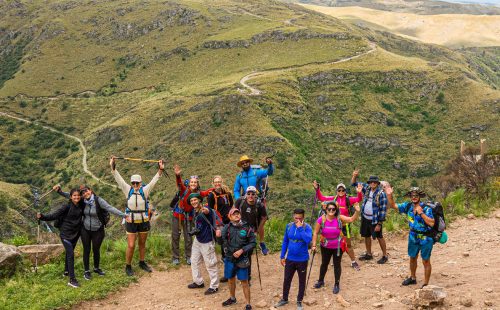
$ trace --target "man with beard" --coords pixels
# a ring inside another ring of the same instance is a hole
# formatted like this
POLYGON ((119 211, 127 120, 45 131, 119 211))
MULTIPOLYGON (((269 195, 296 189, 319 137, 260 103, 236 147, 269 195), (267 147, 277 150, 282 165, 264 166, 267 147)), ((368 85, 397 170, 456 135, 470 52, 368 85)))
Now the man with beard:
MULTIPOLYGON (((262 189, 262 185, 261 182, 267 177, 272 175, 274 171, 274 167, 271 158, 266 158, 266 162, 268 166, 267 169, 259 168, 254 168, 250 166, 253 161, 254 160, 246 155, 242 155, 240 159, 237 164, 238 167, 242 168, 242 170, 236 177, 233 190, 233 196, 235 200, 246 194, 246 189, 250 187, 262 189)), ((267 248, 264 242, 264 233, 263 229, 257 231, 259 238, 262 254, 267 255, 269 250, 267 248)))

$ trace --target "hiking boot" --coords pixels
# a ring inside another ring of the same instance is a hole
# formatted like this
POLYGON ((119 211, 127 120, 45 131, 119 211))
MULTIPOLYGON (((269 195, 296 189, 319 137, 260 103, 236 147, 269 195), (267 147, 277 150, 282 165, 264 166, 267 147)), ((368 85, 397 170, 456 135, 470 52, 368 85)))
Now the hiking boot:
POLYGON ((302 302, 301 301, 297 301, 297 310, 303 310, 302 302))
POLYGON ((194 283, 189 284, 187 287, 191 289, 202 288, 204 287, 204 283, 200 284, 197 284, 193 282, 194 283))
POLYGON ((65 277, 69 276, 69 272, 68 271, 64 271, 63 274, 64 278, 65 277))
POLYGON ((84 279, 87 280, 91 280, 91 275, 90 271, 85 271, 84 274, 84 279))
POLYGON ((152 271, 152 270, 144 261, 140 261, 139 263, 139 267, 145 271, 151 273, 152 271))
POLYGON ((191 260, 188 256, 188 258, 186 258, 186 263, 187 265, 191 265, 191 260))
POLYGON ((232 305, 236 303, 237 302, 236 298, 230 297, 232 298, 230 298, 227 300, 223 302, 222 301, 222 306, 224 307, 232 305))
POLYGON ((215 293, 218 292, 218 288, 208 288, 204 293, 204 295, 210 295, 215 293))
POLYGON ((99 268, 94 268, 94 273, 96 273, 100 276, 105 276, 105 272, 99 268))
POLYGON ((285 305, 289 303, 288 302, 287 300, 281 299, 278 303, 273 306, 276 308, 277 308, 285 305))
POLYGON ((225 283, 229 281, 228 280, 226 277, 221 277, 220 280, 221 283, 225 283))
POLYGON ((335 283, 333 289, 333 294, 338 294, 340 290, 339 283, 335 283))
POLYGON ((351 267, 357 271, 360 271, 360 267, 358 263, 355 261, 354 260, 351 264, 351 267))
POLYGON ((384 264, 388 261, 388 257, 386 256, 382 256, 382 258, 381 258, 376 262, 379 264, 384 264))
POLYGON ((128 277, 129 276, 133 276, 134 274, 133 270, 132 269, 131 265, 126 265, 125 271, 128 277))
POLYGON ((403 286, 413 285, 417 284, 417 283, 416 279, 414 279, 410 277, 406 278, 402 283, 403 286))
POLYGON ((245 308, 245 310, 251 310, 252 308, 253 307, 249 304, 247 304, 245 308))
POLYGON ((260 245, 261 250, 263 255, 267 255, 269 253, 269 249, 267 248, 265 243, 263 242, 261 242, 260 245))
POLYGON ((180 260, 177 258, 176 258, 172 260, 172 264, 175 265, 179 265, 180 264, 180 260))
POLYGON ((362 261, 372 260, 373 258, 372 254, 366 253, 365 253, 359 257, 359 260, 362 261))
POLYGON ((320 281, 318 280, 313 286, 313 288, 318 289, 324 286, 324 281, 320 281))
POLYGON ((75 279, 77 278, 71 278, 67 284, 69 286, 74 287, 72 288, 76 288, 80 287, 80 286, 77 280, 75 279))

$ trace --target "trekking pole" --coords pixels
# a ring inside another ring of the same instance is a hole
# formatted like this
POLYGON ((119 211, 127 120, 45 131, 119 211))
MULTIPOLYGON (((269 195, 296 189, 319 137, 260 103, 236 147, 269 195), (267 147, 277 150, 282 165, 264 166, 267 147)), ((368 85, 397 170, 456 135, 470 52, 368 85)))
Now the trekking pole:
POLYGON ((262 291, 262 285, 261 278, 260 267, 258 257, 258 249, 254 249, 257 251, 255 251, 256 257, 257 266, 259 279, 260 288, 262 291))
POLYGON ((310 265, 308 277, 306 283, 306 291, 307 291, 309 280, 310 278, 313 265, 314 259, 316 252, 317 251, 313 251, 311 262, 311 267, 310 265))
POLYGON ((115 157, 115 159, 127 160, 132 161, 136 161, 145 162, 156 163, 160 160, 155 160, 145 159, 137 158, 121 157, 115 157))
MULTIPOLYGON (((41 222, 39 218, 37 221, 37 245, 40 244, 40 226, 41 222)), ((38 267, 38 249, 35 254, 35 273, 37 273, 38 267)))
POLYGON ((315 191, 313 199, 313 203, 311 211, 311 225, 313 228, 314 220, 314 214, 315 208, 317 204, 317 196, 315 191))

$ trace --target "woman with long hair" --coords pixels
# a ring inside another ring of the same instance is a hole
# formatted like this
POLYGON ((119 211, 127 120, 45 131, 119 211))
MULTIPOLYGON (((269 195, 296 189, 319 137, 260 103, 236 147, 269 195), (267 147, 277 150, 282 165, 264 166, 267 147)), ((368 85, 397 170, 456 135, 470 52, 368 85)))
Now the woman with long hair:
POLYGON ((320 241, 322 262, 321 262, 319 278, 317 282, 315 283, 314 288, 320 288, 325 285, 324 280, 328 268, 328 264, 333 256, 335 280, 333 291, 336 295, 340 290, 341 262, 343 251, 341 248, 342 238, 342 223, 352 223, 359 217, 360 209, 359 204, 354 204, 355 212, 352 217, 348 217, 341 214, 338 205, 332 201, 327 203, 326 214, 319 217, 315 225, 312 241, 312 250, 316 251, 316 243, 319 233, 321 236, 320 241))
POLYGON ((40 213, 36 215, 37 219, 45 221, 52 221, 57 220, 54 226, 59 226, 61 240, 65 250, 65 275, 69 275, 69 280, 68 285, 75 288, 80 286, 75 276, 74 265, 74 250, 80 236, 82 224, 82 220, 84 205, 79 189, 74 188, 69 193, 70 198, 68 202, 64 204, 58 209, 45 215, 40 213))

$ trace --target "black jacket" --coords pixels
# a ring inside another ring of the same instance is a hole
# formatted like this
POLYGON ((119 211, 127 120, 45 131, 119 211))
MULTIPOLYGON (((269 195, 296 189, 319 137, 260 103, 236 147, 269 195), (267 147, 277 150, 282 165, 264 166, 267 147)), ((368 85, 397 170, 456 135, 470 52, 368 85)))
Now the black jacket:
POLYGON ((233 253, 241 249, 245 250, 243 256, 253 249, 256 245, 256 238, 252 228, 247 224, 247 223, 243 222, 239 225, 235 225, 232 223, 227 224, 223 227, 220 240, 222 243, 224 251, 224 257, 234 260, 233 253))
POLYGON ((64 204, 58 209, 45 215, 42 214, 41 220, 47 221, 51 221, 55 220, 63 215, 63 220, 60 229, 60 236, 62 239, 73 240, 79 237, 82 226, 83 221, 82 221, 84 206, 83 199, 76 206, 70 201, 64 204))

